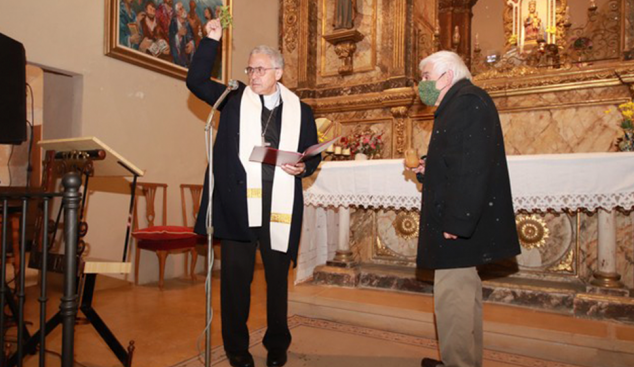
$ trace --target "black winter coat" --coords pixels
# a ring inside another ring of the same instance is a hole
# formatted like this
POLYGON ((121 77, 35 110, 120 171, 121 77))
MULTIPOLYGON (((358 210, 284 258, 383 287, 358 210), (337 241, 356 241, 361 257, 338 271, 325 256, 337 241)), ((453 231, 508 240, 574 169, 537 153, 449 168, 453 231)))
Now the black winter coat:
POLYGON ((426 166, 423 182, 423 192, 417 263, 420 268, 439 269, 470 267, 517 255, 520 251, 515 221, 508 170, 501 127, 497 110, 490 96, 483 90, 475 86, 468 79, 462 79, 452 86, 437 108, 426 160, 426 166), (444 239, 443 232, 457 235, 458 239, 450 240, 444 239))
MULTIPOLYGON (((213 149, 214 192, 212 198, 212 219, 215 238, 245 242, 254 240, 252 232, 248 225, 246 182, 246 173, 239 158, 240 105, 245 85, 240 83, 239 89, 231 92, 219 107, 221 112, 218 130, 213 149)), ((187 76, 187 86, 193 94, 210 105, 214 104, 227 87, 209 79, 211 74, 219 42, 205 37, 201 42, 196 52, 187 76)), ((306 171, 295 179, 295 191, 288 252, 292 259, 296 261, 298 251, 303 213, 303 195, 301 178, 311 175, 316 169, 322 157, 318 155, 306 161, 306 171)), ((302 152, 310 146, 318 142, 316 126, 311 107, 301 102, 301 121, 300 136, 297 151, 302 152)), ((206 174, 200 209, 195 228, 196 233, 205 234, 205 220, 209 185, 206 174)), ((277 123, 281 125, 283 103, 276 114, 277 123)))

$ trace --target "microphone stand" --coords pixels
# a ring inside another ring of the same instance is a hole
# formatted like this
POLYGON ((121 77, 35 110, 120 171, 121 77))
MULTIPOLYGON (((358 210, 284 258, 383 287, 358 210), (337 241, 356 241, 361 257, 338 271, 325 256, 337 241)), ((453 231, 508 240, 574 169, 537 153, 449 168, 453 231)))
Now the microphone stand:
POLYGON ((213 316, 212 301, 212 270, 214 261, 213 242, 212 209, 212 195, 214 186, 213 167, 213 129, 211 125, 213 118, 218 107, 230 92, 238 88, 238 84, 235 80, 230 80, 226 89, 213 106, 207 120, 205 128, 206 147, 206 151, 209 166, 208 173, 208 201, 206 211, 207 256, 207 273, 205 287, 206 296, 205 347, 205 367, 211 367, 211 324, 213 316))

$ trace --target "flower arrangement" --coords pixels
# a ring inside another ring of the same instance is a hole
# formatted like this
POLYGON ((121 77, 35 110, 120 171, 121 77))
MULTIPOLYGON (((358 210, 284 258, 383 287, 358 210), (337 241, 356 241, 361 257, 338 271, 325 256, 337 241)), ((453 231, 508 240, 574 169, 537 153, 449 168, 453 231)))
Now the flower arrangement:
POLYGON ((367 131, 363 133, 356 133, 350 136, 341 138, 340 142, 345 148, 349 148, 352 155, 363 154, 367 155, 370 158, 380 156, 382 152, 384 143, 382 139, 383 132, 378 134, 371 131, 367 131))
POLYGON ((618 138, 616 144, 620 151, 634 151, 634 124, 633 120, 634 116, 634 101, 629 101, 631 102, 624 103, 618 106, 622 116, 623 116, 623 120, 620 126, 623 130, 624 134, 622 137, 618 138))

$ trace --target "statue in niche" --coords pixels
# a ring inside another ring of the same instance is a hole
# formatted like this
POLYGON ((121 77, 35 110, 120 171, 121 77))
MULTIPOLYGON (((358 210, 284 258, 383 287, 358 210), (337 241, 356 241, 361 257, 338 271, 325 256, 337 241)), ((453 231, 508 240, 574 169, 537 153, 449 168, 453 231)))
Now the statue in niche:
POLYGON ((524 44, 536 43, 544 39, 541 33, 542 26, 542 22, 540 18, 536 9, 536 0, 530 0, 528 6, 529 13, 527 17, 524 22, 524 44))
POLYGON ((356 16, 356 0, 335 0, 336 6, 333 21, 333 26, 335 30, 344 29, 350 29, 354 28, 354 20, 356 16))

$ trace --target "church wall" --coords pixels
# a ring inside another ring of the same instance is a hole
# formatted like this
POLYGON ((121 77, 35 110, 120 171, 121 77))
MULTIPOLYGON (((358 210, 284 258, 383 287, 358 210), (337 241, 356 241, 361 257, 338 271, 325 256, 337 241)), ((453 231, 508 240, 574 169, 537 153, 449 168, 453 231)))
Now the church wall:
MULTIPOLYGON (((147 173, 140 180, 151 182, 164 182, 168 184, 168 223, 181 224, 179 184, 184 183, 202 183, 206 163, 205 156, 204 124, 210 108, 188 92, 183 80, 172 78, 104 55, 104 1, 63 0, 59 1, 24 1, 0 3, 0 31, 24 44, 28 61, 47 69, 57 70, 83 77, 81 124, 76 136, 95 136, 147 173)), ((113 178, 91 179, 87 218, 89 230, 85 239, 90 247, 90 255, 101 259, 120 260, 122 256, 129 201, 129 180, 113 178)), ((232 73, 235 79, 243 78, 248 53, 255 45, 264 43, 276 46, 278 41, 278 11, 277 0, 262 0, 254 7, 251 2, 235 1, 233 12, 234 20, 232 73)), ((141 257, 140 283, 158 280, 158 262, 156 256, 146 251, 141 257)), ((169 256, 165 277, 172 277, 182 274, 183 260, 182 256, 169 256)), ((201 267, 204 260, 198 260, 201 267)))

